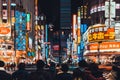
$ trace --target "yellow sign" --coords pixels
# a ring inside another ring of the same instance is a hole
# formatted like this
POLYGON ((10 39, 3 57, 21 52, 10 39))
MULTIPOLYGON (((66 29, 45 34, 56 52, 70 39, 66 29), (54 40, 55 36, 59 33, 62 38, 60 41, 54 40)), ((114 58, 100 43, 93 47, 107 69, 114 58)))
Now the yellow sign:
POLYGON ((80 28, 78 28, 77 31, 77 43, 79 44, 81 40, 80 28))
POLYGON ((115 38, 115 32, 114 28, 108 28, 107 31, 101 31, 90 33, 88 34, 88 38, 89 42, 99 41, 104 40, 114 40, 115 38))

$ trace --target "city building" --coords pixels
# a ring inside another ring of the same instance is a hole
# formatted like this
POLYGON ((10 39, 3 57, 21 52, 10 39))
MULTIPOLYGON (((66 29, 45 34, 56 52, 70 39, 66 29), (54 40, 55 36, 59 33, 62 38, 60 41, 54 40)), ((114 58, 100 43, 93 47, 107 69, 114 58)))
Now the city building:
MULTIPOLYGON (((57 0, 57 1, 55 0, 55 2, 51 3, 54 4, 54 6, 52 5, 51 5, 52 7, 50 14, 52 13, 51 17, 52 16, 51 20, 52 18, 52 21, 48 22, 53 24, 53 31, 49 31, 49 32, 51 35, 49 36, 49 40, 51 44, 51 55, 49 56, 52 56, 52 60, 55 60, 56 62, 60 62, 66 59, 67 55, 67 49, 66 51, 67 47, 67 40, 68 36, 71 32, 71 0, 57 0), (55 6, 56 6, 57 7, 53 7, 55 6)), ((45 10, 47 9, 43 10, 43 13, 45 10)), ((46 2, 48 2, 47 0, 46 2)), ((47 21, 49 21, 48 19, 47 21)))
POLYGON ((88 15, 87 15, 89 18, 90 23, 89 27, 86 32, 85 32, 83 36, 85 48, 84 50, 84 54, 85 58, 89 60, 89 59, 93 61, 94 62, 100 63, 103 64, 110 64, 114 61, 113 57, 117 55, 120 55, 120 50, 119 52, 120 47, 119 42, 120 44, 120 39, 119 34, 120 36, 119 30, 120 24, 119 26, 120 22, 120 1, 118 0, 101 0, 95 1, 97 0, 91 0, 93 1, 89 1, 87 7, 88 5, 88 15))
POLYGON ((14 31, 12 30, 14 30, 14 26, 13 25, 15 21, 15 17, 14 16, 16 15, 14 15, 16 4, 14 0, 0 0, 0 11, 1 9, 0 16, 0 59, 6 61, 6 62, 10 61, 14 61, 15 54, 14 51, 14 43, 13 39, 14 35, 14 31))

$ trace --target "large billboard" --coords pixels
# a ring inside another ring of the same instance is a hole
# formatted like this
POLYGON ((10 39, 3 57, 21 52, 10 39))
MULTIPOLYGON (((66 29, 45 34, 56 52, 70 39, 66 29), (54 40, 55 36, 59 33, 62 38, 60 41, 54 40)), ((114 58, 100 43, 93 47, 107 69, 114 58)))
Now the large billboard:
POLYGON ((96 42, 110 40, 114 40, 115 38, 115 28, 114 27, 110 28, 105 26, 106 25, 95 25, 97 26, 93 26, 89 28, 88 35, 88 41, 91 42, 96 42))

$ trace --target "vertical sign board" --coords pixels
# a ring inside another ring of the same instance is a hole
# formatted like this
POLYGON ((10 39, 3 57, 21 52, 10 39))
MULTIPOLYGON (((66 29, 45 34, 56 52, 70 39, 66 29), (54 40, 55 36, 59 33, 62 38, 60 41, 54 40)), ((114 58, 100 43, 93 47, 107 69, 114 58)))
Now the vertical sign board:
POLYGON ((105 17, 107 18, 112 17, 110 18, 115 18, 115 17, 116 12, 115 14, 116 7, 115 2, 113 2, 109 1, 111 2, 107 1, 105 3, 105 17), (110 12, 110 13, 109 14, 109 12, 110 12))
POLYGON ((26 28, 28 30, 30 30, 30 27, 31 15, 30 13, 27 13, 27 21, 26 25, 27 23, 26 28))
POLYGON ((29 48, 32 49, 32 42, 33 44, 32 38, 29 37, 29 48))
POLYGON ((73 17, 73 34, 74 44, 73 42, 74 48, 74 52, 78 51, 77 50, 77 43, 76 45, 77 39, 76 31, 77 27, 77 15, 74 14, 73 17))
POLYGON ((26 50, 26 31, 25 33, 26 29, 26 13, 18 11, 15 11, 15 16, 16 20, 15 25, 15 33, 16 31, 15 40, 15 49, 18 50, 26 50))
POLYGON ((81 59, 81 52, 80 45, 78 45, 78 51, 77 49, 78 53, 78 61, 82 60, 81 59))
POLYGON ((77 35, 77 43, 79 44, 81 40, 81 34, 80 30, 81 24, 80 12, 80 8, 78 8, 78 12, 77 21, 77 26, 78 24, 77 29, 77 33, 76 31, 77 35))

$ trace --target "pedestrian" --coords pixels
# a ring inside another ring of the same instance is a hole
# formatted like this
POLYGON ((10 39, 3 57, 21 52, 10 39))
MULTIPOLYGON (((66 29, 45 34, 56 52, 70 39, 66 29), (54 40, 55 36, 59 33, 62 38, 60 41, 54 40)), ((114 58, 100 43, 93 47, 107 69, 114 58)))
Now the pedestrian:
POLYGON ((85 75, 84 71, 88 69, 88 65, 86 61, 84 60, 80 60, 82 61, 78 62, 78 68, 74 69, 73 72, 73 80, 87 80, 85 76, 85 75))
POLYGON ((58 63, 56 66, 56 74, 60 74, 62 72, 61 67, 60 63, 59 65, 58 63))
POLYGON ((19 63, 18 66, 18 70, 15 71, 12 75, 12 79, 15 80, 28 80, 29 73, 28 75, 28 73, 25 69, 25 63, 19 63))
POLYGON ((103 77, 103 71, 98 68, 98 64, 94 63, 90 63, 89 66, 89 70, 91 71, 92 75, 96 77, 96 78, 103 77))
POLYGON ((105 77, 110 80, 120 80, 120 69, 118 65, 112 65, 112 69, 109 74, 108 73, 105 77))
POLYGON ((37 70, 33 72, 30 73, 29 78, 28 80, 53 80, 51 75, 50 75, 49 71, 44 70, 45 64, 43 60, 38 60, 36 63, 37 70))
POLYGON ((72 80, 72 74, 70 73, 68 73, 69 68, 68 64, 63 63, 62 65, 61 63, 61 67, 62 73, 57 74, 56 76, 56 80, 62 80, 60 79, 65 80, 72 80))
POLYGON ((57 74, 56 71, 56 64, 54 62, 50 62, 49 71, 51 75, 53 78, 54 80, 56 75, 57 74))
POLYGON ((0 80, 12 80, 12 76, 8 73, 6 72, 4 68, 5 64, 3 61, 0 61, 0 80))
POLYGON ((82 60, 78 63, 79 67, 74 70, 73 73, 73 80, 105 80, 105 78, 103 77, 96 78, 89 69, 88 63, 84 60, 82 60))

